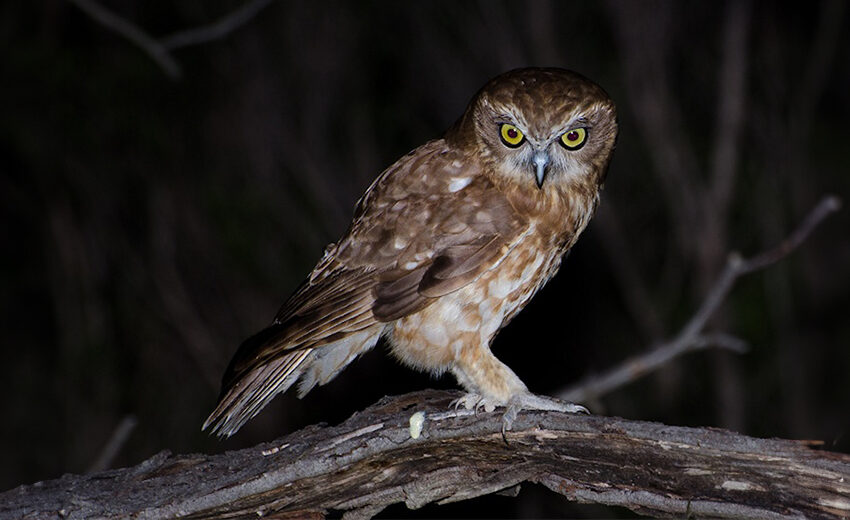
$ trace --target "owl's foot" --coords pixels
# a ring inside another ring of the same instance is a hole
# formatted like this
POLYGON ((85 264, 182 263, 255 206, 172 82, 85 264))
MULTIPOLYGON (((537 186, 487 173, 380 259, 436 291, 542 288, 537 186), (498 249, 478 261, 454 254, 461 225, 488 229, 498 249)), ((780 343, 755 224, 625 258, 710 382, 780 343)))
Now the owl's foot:
POLYGON ((536 395, 529 392, 524 392, 516 395, 510 399, 506 405, 494 400, 475 393, 469 393, 451 402, 449 406, 456 410, 461 406, 468 410, 492 412, 497 407, 505 406, 506 410, 502 417, 502 434, 511 429, 514 421, 521 410, 559 411, 569 413, 591 413, 583 406, 545 396, 536 395))
POLYGON ((527 392, 518 394, 511 398, 506 407, 507 408, 502 418, 502 430, 503 438, 506 431, 511 430, 512 425, 518 414, 522 409, 531 410, 556 411, 571 413, 580 413, 589 414, 590 412, 583 406, 549 397, 537 395, 527 392))

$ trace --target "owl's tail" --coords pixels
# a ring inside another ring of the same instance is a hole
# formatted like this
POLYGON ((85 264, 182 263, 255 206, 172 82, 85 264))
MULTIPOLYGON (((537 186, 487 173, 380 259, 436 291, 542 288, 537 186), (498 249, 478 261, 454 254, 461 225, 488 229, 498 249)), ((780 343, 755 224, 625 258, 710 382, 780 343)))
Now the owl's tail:
POLYGON ((225 373, 218 404, 202 426, 202 430, 207 430, 221 437, 228 437, 234 434, 249 420, 255 416, 277 395, 286 391, 300 378, 298 397, 303 397, 317 384, 322 385, 330 381, 357 356, 375 345, 383 329, 383 325, 371 327, 351 333, 334 342, 307 348, 281 344, 286 330, 280 325, 276 324, 247 339, 240 347, 225 373), (269 352, 277 352, 272 356, 262 355, 269 352))
POLYGON ((260 412, 276 395, 289 389, 302 373, 301 367, 313 353, 313 349, 292 350, 275 358, 258 363, 257 354, 278 342, 281 331, 272 326, 249 338, 241 345, 226 371, 222 383, 222 392, 216 407, 203 424, 202 431, 211 428, 211 432, 221 437, 228 437, 237 432, 242 425, 260 412))

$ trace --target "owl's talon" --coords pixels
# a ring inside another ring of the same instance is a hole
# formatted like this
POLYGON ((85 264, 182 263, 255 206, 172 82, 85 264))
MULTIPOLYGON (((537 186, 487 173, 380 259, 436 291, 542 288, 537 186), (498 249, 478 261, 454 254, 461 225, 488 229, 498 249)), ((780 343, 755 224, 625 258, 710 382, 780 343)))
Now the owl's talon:
POLYGON ((506 438, 506 431, 512 430, 512 425, 517 416, 520 409, 516 404, 509 404, 505 412, 502 417, 502 426, 501 431, 503 438, 506 438))
POLYGON ((498 403, 491 399, 485 397, 481 397, 476 404, 476 413, 478 413, 483 409, 485 413, 490 413, 494 411, 497 406, 501 406, 498 403))

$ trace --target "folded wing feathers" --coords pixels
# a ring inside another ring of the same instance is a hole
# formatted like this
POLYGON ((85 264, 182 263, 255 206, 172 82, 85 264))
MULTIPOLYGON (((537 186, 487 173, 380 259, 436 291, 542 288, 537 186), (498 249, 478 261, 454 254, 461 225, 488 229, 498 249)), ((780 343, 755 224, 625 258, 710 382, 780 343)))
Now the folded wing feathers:
POLYGON ((489 238, 484 244, 472 246, 466 245, 447 248, 440 262, 435 262, 424 274, 417 291, 423 296, 432 298, 441 296, 454 291, 476 279, 481 273, 491 268, 502 252, 503 241, 502 237, 494 236, 489 238))

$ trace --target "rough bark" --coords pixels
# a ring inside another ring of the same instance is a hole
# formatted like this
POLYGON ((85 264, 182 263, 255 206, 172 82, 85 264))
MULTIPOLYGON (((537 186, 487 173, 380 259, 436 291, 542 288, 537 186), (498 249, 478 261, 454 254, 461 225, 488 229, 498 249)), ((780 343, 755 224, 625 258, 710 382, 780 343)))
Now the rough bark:
POLYGON ((810 442, 754 438, 715 428, 688 428, 609 417, 523 411, 503 439, 500 414, 449 410, 449 402, 460 394, 451 392, 425 391, 385 399, 334 427, 311 426, 270 443, 217 455, 173 455, 163 452, 133 467, 85 475, 65 475, 60 479, 23 486, 0 494, 0 518, 236 518, 271 516, 278 518, 322 518, 328 510, 344 511, 348 518, 368 518, 392 503, 403 502, 412 509, 433 502, 446 503, 510 489, 525 481, 540 483, 574 501, 622 506, 644 514, 659 516, 703 516, 733 518, 832 518, 850 516, 850 456, 810 448, 810 442), (425 412, 424 428, 416 440, 411 435, 410 417, 417 412, 425 412))

